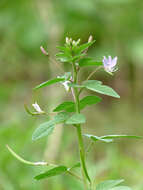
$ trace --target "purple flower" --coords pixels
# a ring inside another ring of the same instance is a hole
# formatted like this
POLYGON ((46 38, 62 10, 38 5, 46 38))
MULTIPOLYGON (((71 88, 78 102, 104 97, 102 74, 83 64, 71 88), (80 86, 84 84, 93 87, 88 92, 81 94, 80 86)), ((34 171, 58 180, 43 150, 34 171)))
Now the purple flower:
POLYGON ((103 63, 105 71, 111 73, 116 71, 117 70, 116 66, 117 62, 117 56, 112 59, 111 55, 110 57, 109 55, 107 59, 104 55, 103 62, 103 63))

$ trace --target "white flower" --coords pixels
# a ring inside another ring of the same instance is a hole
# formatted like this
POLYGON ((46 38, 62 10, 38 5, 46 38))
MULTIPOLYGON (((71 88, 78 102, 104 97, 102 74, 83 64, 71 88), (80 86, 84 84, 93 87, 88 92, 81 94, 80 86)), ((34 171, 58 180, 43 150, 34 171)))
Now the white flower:
POLYGON ((66 82, 62 82, 63 86, 65 87, 66 91, 69 91, 70 87, 67 85, 71 82, 69 81, 64 81, 66 82))
POLYGON ((116 66, 117 62, 117 56, 112 59, 111 55, 110 57, 109 55, 107 59, 104 55, 103 62, 103 64, 105 71, 111 73, 116 71, 117 70, 116 66))
POLYGON ((38 105, 36 101, 33 105, 32 103, 32 105, 37 112, 38 113, 40 114, 44 113, 43 109, 42 111, 39 105, 38 105))

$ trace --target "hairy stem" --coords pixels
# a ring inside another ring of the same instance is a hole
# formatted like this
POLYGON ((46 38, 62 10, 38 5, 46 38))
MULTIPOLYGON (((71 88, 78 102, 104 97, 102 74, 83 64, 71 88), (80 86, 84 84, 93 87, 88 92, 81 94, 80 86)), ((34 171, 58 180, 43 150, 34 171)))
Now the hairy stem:
MULTIPOLYGON (((87 188, 88 185, 87 184, 87 178, 90 182, 90 179, 88 175, 86 166, 85 161, 85 153, 83 141, 82 133, 80 124, 76 125, 78 140, 79 147, 80 157, 81 166, 82 176, 84 188, 84 190, 87 190, 88 186, 87 188)), ((76 113, 80 113, 79 95, 78 90, 77 88, 74 88, 75 103, 76 105, 76 113)), ((77 73, 76 66, 73 62, 73 75, 74 83, 77 83, 77 73)))

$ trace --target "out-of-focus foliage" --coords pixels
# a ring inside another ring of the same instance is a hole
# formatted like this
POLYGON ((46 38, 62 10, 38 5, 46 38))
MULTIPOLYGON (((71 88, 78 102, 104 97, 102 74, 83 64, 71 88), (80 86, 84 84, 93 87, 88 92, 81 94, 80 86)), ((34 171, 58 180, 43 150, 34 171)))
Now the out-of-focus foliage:
MULTIPOLYGON (((51 144, 50 138, 47 145, 47 138, 33 143, 31 137, 34 130, 40 123, 45 120, 44 116, 36 119, 28 115, 24 110, 24 103, 30 104, 37 100, 45 110, 53 109, 64 99, 69 100, 64 93, 64 87, 50 87, 40 92, 32 92, 32 88, 40 83, 58 75, 64 74, 60 68, 61 64, 56 64, 53 59, 49 59, 40 52, 40 45, 48 46, 49 53, 52 57, 56 52, 55 47, 62 44, 66 36, 73 37, 76 41, 79 37, 83 41, 87 40, 89 35, 92 34, 96 40, 95 47, 90 48, 90 54, 98 60, 101 60, 103 55, 109 55, 118 56, 118 60, 119 72, 112 77, 108 77, 100 72, 92 79, 103 79, 104 83, 114 87, 121 96, 121 100, 115 100, 108 97, 103 99, 103 103, 95 105, 92 109, 87 109, 86 113, 88 117, 87 123, 83 130, 88 133, 101 136, 115 133, 120 134, 130 134, 143 135, 143 113, 142 106, 143 102, 142 98, 143 90, 142 85, 143 77, 142 73, 143 69, 143 2, 140 0, 93 0, 43 0, 39 1, 31 0, 0 0, 0 107, 0 190, 43 190, 47 189, 62 190, 66 189, 71 190, 81 189, 80 183, 67 176, 59 177, 41 182, 34 181, 33 177, 47 169, 40 167, 29 167, 22 164, 13 158, 5 148, 5 144, 9 144, 18 153, 28 160, 35 161, 47 159, 46 151, 51 144)), ((117 179, 122 178, 126 179, 125 184, 132 186, 134 190, 143 190, 143 185, 142 178, 143 174, 142 151, 142 140, 137 141, 124 140, 109 145, 97 142, 89 155, 90 160, 89 164, 92 169, 91 174, 96 174, 98 183, 103 179, 117 179)), ((77 162, 77 151, 75 147, 76 142, 74 130, 70 128, 64 128, 61 137, 58 137, 54 143, 54 149, 48 155, 56 155, 53 162, 60 161, 62 164, 70 166, 77 162)), ((83 68, 81 72, 81 77, 86 79, 91 69, 83 68)), ((68 71, 68 66, 63 64, 62 67, 68 71)), ((85 142, 90 142, 85 138, 85 142)))

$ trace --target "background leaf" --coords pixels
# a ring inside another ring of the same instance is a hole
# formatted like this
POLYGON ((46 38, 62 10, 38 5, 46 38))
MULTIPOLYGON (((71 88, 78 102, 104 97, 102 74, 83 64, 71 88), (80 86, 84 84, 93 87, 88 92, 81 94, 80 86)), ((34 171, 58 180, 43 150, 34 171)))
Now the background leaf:
POLYGON ((65 173, 67 171, 67 167, 65 166, 59 166, 57 167, 56 167, 52 169, 48 170, 48 171, 34 177, 34 179, 39 180, 44 179, 50 177, 51 177, 65 173))

